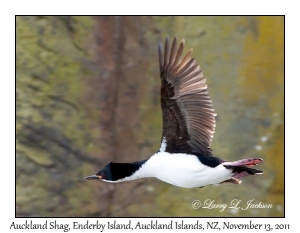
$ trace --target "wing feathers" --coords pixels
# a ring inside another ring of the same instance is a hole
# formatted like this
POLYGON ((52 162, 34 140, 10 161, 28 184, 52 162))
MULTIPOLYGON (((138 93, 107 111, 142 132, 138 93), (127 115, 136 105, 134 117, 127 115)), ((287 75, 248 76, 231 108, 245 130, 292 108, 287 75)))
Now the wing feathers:
POLYGON ((160 71, 160 75, 162 73, 163 69, 163 46, 160 42, 159 45, 158 49, 159 59, 160 71))
POLYGON ((161 44, 159 44, 159 61, 162 84, 161 91, 161 100, 163 115, 163 136, 167 142, 167 146, 166 151, 176 153, 182 152, 189 153, 198 153, 211 155, 211 151, 209 147, 215 131, 216 122, 215 119, 216 114, 212 106, 212 101, 207 90, 206 80, 200 67, 195 58, 192 58, 192 49, 189 50, 183 58, 182 57, 185 43, 184 38, 180 43, 177 50, 177 39, 175 36, 170 51, 168 36, 165 41, 165 45, 164 50, 161 44))
POLYGON ((178 64, 183 52, 184 46, 184 39, 183 39, 180 44, 179 47, 176 58, 174 63, 176 66, 176 67, 180 64, 178 64))
POLYGON ((174 69, 174 73, 176 73, 186 65, 190 60, 192 53, 192 49, 190 49, 185 56, 180 64, 174 69))
POLYGON ((174 61, 174 57, 176 52, 175 49, 176 51, 177 39, 176 37, 175 37, 172 44, 171 52, 168 66, 170 68, 172 65, 174 61))
POLYGON ((169 62, 169 39, 170 38, 166 37, 165 45, 164 60, 164 65, 167 65, 169 62))

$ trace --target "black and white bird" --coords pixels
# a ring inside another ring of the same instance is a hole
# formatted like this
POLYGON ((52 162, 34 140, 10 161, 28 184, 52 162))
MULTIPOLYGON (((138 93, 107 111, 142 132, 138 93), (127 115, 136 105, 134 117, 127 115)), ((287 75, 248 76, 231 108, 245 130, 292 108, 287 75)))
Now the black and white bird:
POLYGON ((148 159, 131 163, 109 163, 95 175, 89 176, 84 179, 88 180, 99 179, 108 182, 115 183, 133 180, 148 177, 153 177, 173 185, 186 188, 195 188, 227 182, 241 184, 240 178, 249 175, 263 174, 263 171, 251 168, 263 160, 259 158, 251 158, 230 162, 220 158, 213 156, 210 146, 215 130, 216 123, 215 118, 216 114, 212 106, 212 102, 207 89, 206 80, 200 67, 192 56, 192 50, 191 48, 183 58, 184 38, 177 49, 177 37, 174 38, 171 48, 169 46, 169 40, 167 36, 164 48, 160 42, 158 49, 161 84, 161 103, 163 119, 163 129, 160 149, 148 159))

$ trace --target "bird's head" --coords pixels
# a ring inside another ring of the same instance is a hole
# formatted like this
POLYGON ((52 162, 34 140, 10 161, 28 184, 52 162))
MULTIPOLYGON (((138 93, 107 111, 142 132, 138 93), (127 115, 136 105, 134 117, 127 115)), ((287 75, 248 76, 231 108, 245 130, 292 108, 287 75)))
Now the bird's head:
POLYGON ((112 180, 111 167, 111 163, 110 163, 108 164, 107 164, 104 168, 100 170, 97 174, 85 177, 85 180, 91 180, 98 179, 110 181, 112 180))

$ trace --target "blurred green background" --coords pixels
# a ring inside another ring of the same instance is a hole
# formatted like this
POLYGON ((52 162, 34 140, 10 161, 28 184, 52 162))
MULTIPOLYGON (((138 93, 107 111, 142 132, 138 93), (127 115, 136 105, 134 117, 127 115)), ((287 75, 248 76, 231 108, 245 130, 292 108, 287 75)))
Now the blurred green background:
POLYGON ((16 210, 17 216, 163 216, 226 216, 230 217, 249 216, 284 216, 284 20, 283 16, 255 17, 251 16, 159 17, 95 17, 81 16, 27 17, 16 17, 17 68, 16 91, 16 210), (166 35, 186 39, 186 51, 191 47, 205 74, 215 109, 218 114, 216 131, 212 146, 214 155, 230 160, 257 156, 265 160, 257 167, 266 171, 263 175, 244 178, 241 185, 225 184, 196 189, 178 188, 151 178, 116 184, 111 184, 98 181, 84 182, 83 178, 96 172, 113 159, 121 162, 145 159, 157 151, 160 145, 162 126, 160 103, 160 83, 157 50, 158 41, 163 41, 166 35), (192 200, 199 200, 203 203, 207 199, 215 200, 215 204, 225 203, 229 205, 234 198, 244 203, 250 200, 274 205, 269 209, 234 210, 227 208, 222 212, 218 209, 192 209, 192 200))

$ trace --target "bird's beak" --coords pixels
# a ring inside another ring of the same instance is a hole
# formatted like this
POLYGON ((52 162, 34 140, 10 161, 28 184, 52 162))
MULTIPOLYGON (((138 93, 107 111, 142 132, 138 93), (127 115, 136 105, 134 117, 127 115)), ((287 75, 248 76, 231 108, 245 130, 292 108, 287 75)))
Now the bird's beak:
POLYGON ((94 175, 90 176, 85 177, 84 181, 85 180, 91 180, 96 179, 100 179, 103 177, 98 175, 97 175, 94 175))

